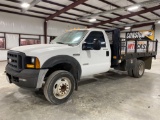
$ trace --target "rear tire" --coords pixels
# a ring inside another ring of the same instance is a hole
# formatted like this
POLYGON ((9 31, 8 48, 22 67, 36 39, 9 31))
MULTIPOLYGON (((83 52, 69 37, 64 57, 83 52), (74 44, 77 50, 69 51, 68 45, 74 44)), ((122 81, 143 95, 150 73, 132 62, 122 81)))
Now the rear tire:
POLYGON ((55 105, 61 104, 67 101, 72 94, 74 89, 74 84, 75 80, 72 74, 67 71, 62 70, 58 70, 58 71, 53 72, 48 78, 45 84, 44 89, 44 94, 47 100, 53 104, 57 104, 55 105))
POLYGON ((134 77, 133 73, 133 69, 130 69, 127 71, 129 76, 132 77, 134 77))
POLYGON ((138 60, 133 70, 133 73, 135 78, 139 78, 143 76, 145 69, 145 64, 142 60, 138 60))

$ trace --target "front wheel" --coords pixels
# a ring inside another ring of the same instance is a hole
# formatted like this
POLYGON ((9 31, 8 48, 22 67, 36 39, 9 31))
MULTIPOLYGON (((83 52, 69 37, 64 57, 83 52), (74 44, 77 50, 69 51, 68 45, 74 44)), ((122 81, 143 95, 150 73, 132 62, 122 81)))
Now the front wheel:
POLYGON ((47 100, 53 104, 61 104, 67 101, 72 94, 74 89, 74 80, 75 82, 73 75, 67 71, 62 70, 58 70, 58 71, 53 72, 49 77, 46 82, 44 88, 44 94, 47 100))

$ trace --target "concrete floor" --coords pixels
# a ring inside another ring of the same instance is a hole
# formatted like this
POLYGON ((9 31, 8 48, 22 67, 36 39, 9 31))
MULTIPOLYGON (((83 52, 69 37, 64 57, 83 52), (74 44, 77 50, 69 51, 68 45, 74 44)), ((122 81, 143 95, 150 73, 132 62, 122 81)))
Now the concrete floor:
POLYGON ((116 71, 94 76, 94 78, 90 77, 91 78, 83 79, 80 83, 79 90, 74 92, 73 96, 71 98, 67 103, 61 105, 55 106, 57 105, 52 105, 46 100, 42 94, 37 94, 34 92, 26 90, 19 88, 13 84, 10 84, 6 81, 4 73, 4 69, 6 62, 0 62, 0 120, 61 120, 99 120, 97 119, 104 120, 160 120, 160 60, 154 60, 153 65, 151 71, 147 71, 143 77, 139 79, 132 78, 128 76, 125 72, 116 72, 116 71))

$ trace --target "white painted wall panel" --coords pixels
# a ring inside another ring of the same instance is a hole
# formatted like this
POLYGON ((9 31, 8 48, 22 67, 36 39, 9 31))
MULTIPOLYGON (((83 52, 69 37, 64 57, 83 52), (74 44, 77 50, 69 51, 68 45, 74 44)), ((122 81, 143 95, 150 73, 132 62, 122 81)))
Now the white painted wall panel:
POLYGON ((43 34, 43 26, 41 25, 43 21, 42 19, 32 18, 33 17, 28 17, 17 15, 6 13, 1 12, 0 15, 0 31, 3 32, 7 32, 22 33, 39 34, 43 34))
POLYGON ((0 50, 0 61, 8 60, 7 59, 7 51, 9 50, 0 50))
POLYGON ((151 30, 152 26, 145 26, 147 27, 142 27, 133 29, 133 31, 146 30, 151 30))
POLYGON ((4 37, 4 33, 0 33, 0 37, 4 37))
MULTIPOLYGON (((44 21, 45 20, 36 18, 24 16, 1 12, 0 15, 0 32, 6 32, 19 33, 34 34, 38 34, 42 35, 44 34, 43 31, 44 21)), ((70 24, 59 22, 53 21, 49 21, 48 24, 48 35, 55 36, 57 36, 61 34, 67 30, 67 29, 80 28, 84 28, 85 26, 76 25, 74 24, 70 24)))
MULTIPOLYGON (((44 36, 41 36, 41 44, 44 44, 44 36)), ((51 43, 50 42, 50 37, 47 37, 47 44, 51 43)))
POLYGON ((41 36, 41 44, 44 44, 44 38, 45 37, 41 36))
POLYGON ((120 36, 121 38, 125 38, 126 33, 125 35, 125 33, 121 33, 120 36))
POLYGON ((156 27, 155 35, 155 39, 159 40, 158 41, 158 53, 157 58, 160 58, 160 24, 157 24, 156 27))
POLYGON ((156 26, 155 37, 158 41, 159 40, 160 43, 160 24, 157 24, 156 26))
POLYGON ((57 36, 63 34, 65 32, 67 31, 65 30, 69 30, 75 28, 85 28, 85 26, 73 25, 68 24, 64 23, 50 21, 48 23, 48 35, 55 36, 57 36))
POLYGON ((9 49, 13 48, 14 47, 18 47, 19 45, 19 35, 13 34, 6 34, 6 48, 9 49))

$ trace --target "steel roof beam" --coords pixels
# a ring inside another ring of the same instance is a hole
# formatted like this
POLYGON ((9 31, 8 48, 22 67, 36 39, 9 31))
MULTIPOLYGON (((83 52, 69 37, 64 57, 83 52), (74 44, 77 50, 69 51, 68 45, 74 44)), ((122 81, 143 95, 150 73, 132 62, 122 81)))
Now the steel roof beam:
MULTIPOLYGON (((29 10, 27 11, 31 12, 44 15, 51 15, 49 13, 43 12, 33 10, 29 10)), ((9 5, 1 4, 0 2, 0 6, 11 8, 15 9, 20 10, 20 7, 17 7, 9 5)), ((72 20, 76 21, 76 19, 62 16, 57 16, 60 18, 69 19, 67 20, 72 20)), ((80 22, 84 22, 81 24, 85 23, 89 24, 89 22, 87 21, 82 21, 84 20, 80 21, 80 22)), ((27 14, 26 13, 26 15, 27 15, 27 14)), ((28 13, 28 15, 29 15, 29 14, 28 13)), ((37 15, 37 17, 38 17, 38 16, 37 15)), ((45 18, 45 17, 44 16, 44 18, 45 18)), ((86 26, 86 25, 85 24, 85 26, 86 26)))
POLYGON ((124 15, 120 17, 114 18, 110 20, 104 21, 94 24, 90 26, 87 27, 91 28, 89 27, 94 27, 108 23, 115 22, 113 21, 118 21, 122 19, 125 19, 126 17, 126 19, 130 17, 131 17, 142 14, 156 10, 160 9, 160 5, 158 5, 158 6, 146 9, 147 10, 144 10, 136 12, 130 14, 124 15))
MULTIPOLYGON (((41 0, 44 2, 49 4, 56 5, 62 7, 67 7, 65 5, 61 4, 51 1, 41 0)), ((76 11, 85 13, 89 14, 93 14, 93 13, 83 10, 77 8, 73 8, 73 10, 77 10, 76 11)), ((107 19, 112 19, 110 17, 102 16, 103 15, 99 16, 107 19)), ((63 12, 66 14, 71 14, 68 12, 63 12)), ((76 0, 69 0, 73 2, 76 0)), ((9 1, 14 2, 11 0, 6 0, 9 1)), ((78 17, 84 17, 82 16, 76 16, 78 17)), ((40 7, 36 5, 35 7, 40 7)), ((100 20, 96 19, 98 20, 96 21, 102 21, 100 20)), ((73 15, 75 16, 77 15, 73 15)), ((17 1, 18 0, 16 0, 16 1, 17 1)), ((112 23, 111 22, 111 24, 112 24, 112 23)))
MULTIPOLYGON (((91 15, 85 16, 77 19, 80 20, 90 18, 101 15, 108 14, 112 14, 114 12, 118 12, 123 10, 127 10, 127 8, 132 6, 134 5, 130 5, 128 6, 122 7, 115 5, 113 6, 118 8, 110 10, 106 10, 98 13, 95 13, 91 15)), ((149 4, 153 3, 160 2, 160 0, 154 0, 150 1, 147 1, 139 3, 134 4, 136 5, 142 5, 149 4)), ((108 1, 107 3, 109 3, 108 1)), ((112 3, 111 5, 113 5, 112 3)), ((147 17, 146 19, 148 19, 147 17)), ((104 1, 103 0, 103 2, 104 2, 104 1)), ((101 10, 101 9, 100 8, 100 10, 101 10)), ((143 18, 144 18, 144 17, 143 16, 143 18)))
MULTIPOLYGON (((113 6, 117 8, 121 7, 117 5, 107 1, 103 0, 98 0, 109 5, 113 6)), ((140 22, 137 20, 135 20, 131 18, 127 18, 130 20, 136 22, 140 22)), ((114 14, 118 14, 116 13, 114 13, 114 14)), ((121 22, 122 22, 122 21, 121 20, 121 22)), ((112 13, 112 14, 113 14, 113 13, 112 13)))
POLYGON ((80 0, 76 1, 69 5, 60 10, 46 18, 45 20, 47 21, 52 19, 52 18, 56 17, 65 12, 83 3, 87 1, 88 0, 80 0))
MULTIPOLYGON (((160 15, 152 11, 151 13, 159 17, 160 17, 160 15)), ((137 3, 133 0, 127 0, 130 2, 135 4, 137 3)), ((146 7, 142 7, 144 9, 148 9, 146 7)))
MULTIPOLYGON (((44 17, 33 15, 23 13, 11 11, 10 10, 6 10, 0 9, 1 12, 11 13, 14 14, 26 16, 38 18, 43 19, 45 19, 45 17, 44 17)), ((67 20, 51 19, 55 21, 68 23, 80 25, 85 26, 87 25, 82 23, 71 22, 67 20)))
MULTIPOLYGON (((96 9, 103 11, 106 11, 104 9, 91 5, 84 3, 82 5, 96 9)), ((113 19, 111 18, 106 16, 100 15, 100 17, 103 17, 109 19, 113 19)), ((111 13, 113 14, 120 17, 120 16, 122 16, 115 13, 111 13)), ((123 21, 118 21, 124 23, 126 22, 123 21)), ((72 1, 74 0, 70 0, 72 1)), ((112 24, 114 24, 113 22, 112 24)))

